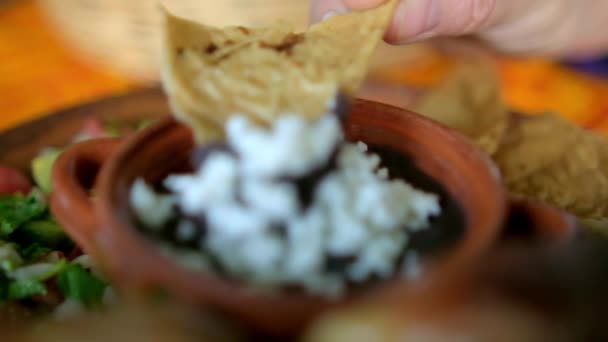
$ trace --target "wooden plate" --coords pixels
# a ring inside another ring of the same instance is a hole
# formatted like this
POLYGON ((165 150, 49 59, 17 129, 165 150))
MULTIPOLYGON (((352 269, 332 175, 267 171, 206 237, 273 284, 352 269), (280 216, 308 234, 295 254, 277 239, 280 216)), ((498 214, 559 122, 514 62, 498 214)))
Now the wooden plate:
POLYGON ((24 172, 29 173, 30 160, 35 157, 41 149, 48 147, 62 147, 68 144, 78 132, 87 118, 96 118, 134 124, 145 119, 161 117, 169 114, 169 110, 165 95, 159 87, 137 90, 136 92, 105 99, 53 113, 39 119, 0 133, 0 165, 6 165, 18 168, 24 172))

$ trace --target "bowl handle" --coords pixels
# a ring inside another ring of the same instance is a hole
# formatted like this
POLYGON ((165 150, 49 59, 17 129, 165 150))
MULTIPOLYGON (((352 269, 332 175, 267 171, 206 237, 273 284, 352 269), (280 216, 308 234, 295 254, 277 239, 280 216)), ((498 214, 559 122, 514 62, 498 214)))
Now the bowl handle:
POLYGON ((563 242, 571 240, 580 232, 577 220, 571 215, 550 205, 535 201, 527 200, 511 199, 510 204, 509 213, 503 234, 504 238, 520 237, 523 238, 530 238, 534 240, 543 240, 551 242, 563 242))
POLYGON ((96 222, 94 212, 94 199, 90 195, 90 191, 93 187, 98 174, 107 160, 114 154, 122 142, 122 138, 105 138, 86 141, 74 145, 66 149, 55 162, 53 167, 52 176, 54 190, 51 196, 51 210, 59 222, 71 237, 88 252, 95 248, 92 237, 96 229, 96 222))

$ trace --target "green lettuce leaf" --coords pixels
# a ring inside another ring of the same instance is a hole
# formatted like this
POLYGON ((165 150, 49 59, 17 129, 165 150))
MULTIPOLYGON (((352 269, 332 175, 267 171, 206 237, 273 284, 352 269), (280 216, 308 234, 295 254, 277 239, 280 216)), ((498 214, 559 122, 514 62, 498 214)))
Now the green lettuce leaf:
POLYGON ((18 300, 30 297, 36 295, 42 295, 46 294, 46 288, 44 284, 38 281, 34 280, 14 280, 9 283, 8 290, 8 300, 18 300))
POLYGON ((5 238, 21 226, 27 222, 42 216, 46 213, 47 206, 41 194, 33 190, 27 197, 19 194, 13 195, 7 195, 0 197, 0 238, 5 238))
POLYGON ((59 273, 57 281, 60 290, 66 298, 71 298, 79 301, 89 307, 100 305, 106 287, 106 283, 96 277, 81 266, 77 264, 70 264, 59 273))
POLYGON ((25 248, 24 248, 19 252, 22 258, 26 260, 27 261, 31 261, 36 260, 49 253, 53 250, 44 246, 36 242, 31 244, 25 248))

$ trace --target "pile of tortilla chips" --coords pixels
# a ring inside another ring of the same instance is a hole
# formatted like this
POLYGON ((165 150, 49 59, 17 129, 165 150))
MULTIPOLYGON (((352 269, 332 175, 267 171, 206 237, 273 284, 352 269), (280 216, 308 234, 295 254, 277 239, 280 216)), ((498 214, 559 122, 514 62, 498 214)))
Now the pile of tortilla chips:
POLYGON ((179 18, 165 13, 166 20, 163 42, 161 70, 163 86, 169 97, 171 107, 176 117, 192 127, 199 143, 205 138, 206 127, 223 125, 227 118, 236 114, 245 115, 259 124, 267 124, 279 115, 295 113, 314 119, 334 109, 337 94, 353 95, 364 81, 370 59, 376 47, 381 40, 392 16, 397 1, 392 0, 374 9, 335 16, 313 26, 307 32, 295 33, 290 25, 280 22, 271 27, 255 28, 236 27, 216 28, 179 18))
POLYGON ((492 65, 476 61, 462 66, 451 74, 441 87, 427 94, 417 105, 417 111, 462 132, 474 141, 492 157, 501 170, 507 186, 514 195, 543 201, 566 210, 591 223, 599 223, 608 218, 608 142, 604 137, 595 135, 556 115, 525 116, 510 112, 500 97, 500 84, 492 65))
POLYGON ((430 92, 418 103, 416 111, 457 130, 464 134, 478 144, 486 153, 493 155, 497 151, 502 138, 506 133, 509 120, 508 109, 501 99, 498 77, 495 73, 491 72, 491 65, 484 61, 479 61, 470 64, 466 64, 456 70, 445 81, 442 86, 430 92))

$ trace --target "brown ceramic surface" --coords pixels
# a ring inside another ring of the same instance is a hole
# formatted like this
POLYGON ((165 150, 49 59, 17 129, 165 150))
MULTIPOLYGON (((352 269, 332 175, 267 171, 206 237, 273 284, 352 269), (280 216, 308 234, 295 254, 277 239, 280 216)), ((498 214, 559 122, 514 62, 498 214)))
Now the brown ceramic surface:
POLYGON ((132 92, 128 94, 107 98, 94 102, 53 113, 36 120, 0 133, 0 164, 17 168, 25 172, 29 172, 30 162, 42 149, 49 147, 61 147, 69 144, 82 127, 85 120, 89 118, 95 118, 129 124, 139 122, 144 119, 157 118, 168 114, 169 110, 165 96, 160 88, 149 88, 132 92))
MULTIPOLYGON (((124 289, 165 289, 196 305, 212 305, 230 314, 249 326, 264 332, 279 335, 290 335, 308 323, 315 315, 333 305, 323 300, 300 294, 264 295, 217 277, 179 268, 169 259, 159 254, 148 241, 139 234, 133 226, 128 200, 129 189, 135 178, 142 177, 151 182, 159 182, 169 173, 187 169, 193 142, 188 129, 167 118, 124 142, 114 139, 85 142, 68 149, 57 161, 53 175, 56 189, 52 201, 52 210, 73 238, 98 260, 118 285, 124 289), (87 190, 100 169, 102 170, 96 182, 94 200, 89 202, 87 190)), ((507 202, 497 170, 484 154, 470 144, 460 135, 420 116, 401 109, 358 99, 346 125, 348 137, 375 145, 385 145, 411 157, 421 170, 441 183, 461 206, 466 218, 466 228, 460 241, 450 250, 439 257, 425 261, 428 280, 435 273, 445 273, 474 263, 498 241, 507 211, 507 202)), ((557 216, 537 215, 539 222, 549 217, 553 219, 544 222, 566 222, 558 212, 557 216)))

